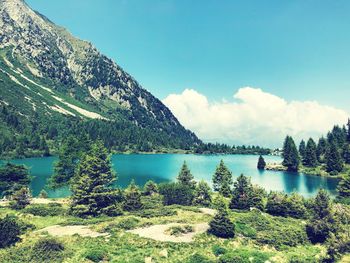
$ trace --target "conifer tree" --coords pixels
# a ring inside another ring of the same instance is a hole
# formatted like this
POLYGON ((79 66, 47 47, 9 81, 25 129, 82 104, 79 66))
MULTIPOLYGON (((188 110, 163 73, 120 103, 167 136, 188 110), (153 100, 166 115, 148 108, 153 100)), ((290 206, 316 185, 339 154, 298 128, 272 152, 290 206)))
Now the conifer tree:
POLYGON ((15 192, 19 190, 24 187, 28 187, 31 179, 29 175, 29 172, 27 168, 23 165, 18 165, 10 163, 6 163, 6 164, 0 167, 0 194, 3 196, 11 195, 15 192))
POLYGON ((343 157, 344 161, 346 164, 350 164, 350 144, 346 143, 345 145, 344 143, 343 152, 343 157))
POLYGON ((342 171, 343 167, 343 161, 339 150, 337 144, 333 141, 332 140, 329 144, 329 148, 327 149, 326 156, 326 161, 327 171, 333 174, 336 174, 342 171))
POLYGON ((216 170, 213 176, 213 185, 214 191, 217 191, 223 195, 223 196, 228 197, 230 196, 231 188, 232 183, 233 183, 232 179, 232 175, 231 171, 227 168, 223 161, 224 160, 221 160, 219 166, 217 166, 216 170))
POLYGON ((158 191, 158 186, 154 181, 150 180, 149 181, 148 180, 144 186, 144 190, 143 191, 144 195, 152 195, 157 194, 159 190, 158 191))
POLYGON ((258 161, 257 168, 262 170, 265 169, 266 165, 266 163, 263 157, 261 156, 263 155, 260 155, 258 161))
POLYGON ((13 245, 17 242, 21 240, 20 236, 21 232, 21 226, 16 222, 18 221, 15 217, 7 215, 5 217, 0 219, 0 248, 5 248, 13 245))
POLYGON ((43 189, 42 189, 39 194, 39 198, 43 198, 44 199, 48 198, 48 193, 43 189))
POLYGON ((196 183, 194 180, 194 178, 189 169, 185 160, 182 166, 179 174, 177 178, 178 182, 181 184, 189 186, 192 188, 195 188, 196 183))
POLYGON ((127 211, 133 211, 138 210, 142 208, 141 196, 141 192, 136 184, 134 180, 132 180, 130 184, 126 190, 125 191, 125 196, 124 209, 127 211))
POLYGON ((337 188, 338 194, 340 198, 350 198, 350 174, 346 174, 348 175, 343 176, 342 180, 339 183, 337 188))
POLYGON ((327 149, 327 140, 323 137, 321 137, 318 142, 317 147, 317 148, 316 152, 318 161, 322 163, 324 162, 325 156, 327 149))
POLYGON ((337 227, 337 223, 334 216, 332 212, 332 205, 331 200, 328 194, 325 190, 321 189, 318 193, 315 199, 313 207, 313 215, 311 219, 306 226, 306 231, 309 238, 312 243, 324 243, 333 231, 334 233, 337 227))
POLYGON ((209 224, 210 228, 209 228, 208 232, 218 237, 225 238, 233 238, 235 234, 235 226, 234 224, 229 218, 226 205, 222 197, 218 197, 215 201, 217 209, 218 209, 217 213, 209 224))
POLYGON ((348 119, 347 128, 347 141, 350 145, 350 119, 348 119))
POLYGON ((252 190, 252 185, 249 178, 241 174, 234 183, 234 187, 232 197, 230 204, 230 208, 233 209, 240 209, 245 210, 250 208, 249 205, 249 195, 252 190))
POLYGON ((44 137, 41 137, 40 142, 40 147, 39 147, 42 152, 43 150, 43 156, 50 156, 50 153, 49 148, 46 141, 44 137))
POLYGON ((304 162, 305 166, 312 167, 316 167, 318 162, 317 161, 317 147, 313 139, 311 138, 310 138, 307 143, 307 145, 305 151, 304 158, 304 162))
POLYGON ((119 196, 117 190, 113 190, 111 186, 116 179, 116 176, 113 172, 111 166, 110 158, 104 145, 99 141, 92 145, 91 150, 83 156, 81 161, 78 166, 77 172, 71 182, 71 186, 70 186, 72 194, 71 198, 72 200, 70 209, 73 214, 80 217, 95 216, 103 214, 109 215, 111 216, 120 214, 120 208, 117 203, 119 196))
POLYGON ((289 136, 287 136, 284 142, 283 149, 283 160, 282 165, 286 167, 290 171, 298 171, 299 167, 300 160, 299 158, 299 154, 294 142, 293 138, 289 136))
POLYGON ((253 207, 260 209, 263 209, 263 199, 266 195, 264 189, 259 187, 253 186, 249 178, 241 174, 237 179, 234 185, 231 202, 230 203, 230 208, 233 209, 247 210, 253 207))
POLYGON ((24 187, 20 189, 13 194, 12 199, 10 203, 11 208, 14 209, 18 210, 23 209, 30 204, 30 200, 31 196, 30 191, 28 187, 24 187))
POLYGON ((306 145, 304 140, 302 140, 299 145, 299 153, 302 159, 303 161, 305 157, 306 145))
POLYGON ((70 179, 75 175, 79 161, 83 153, 80 151, 79 144, 78 140, 72 136, 69 136, 62 144, 59 151, 58 157, 58 161, 54 165, 54 173, 50 180, 50 186, 53 188, 58 188, 69 184, 70 179))
POLYGON ((194 194, 193 204, 195 205, 208 206, 211 204, 211 190, 209 186, 206 182, 202 180, 197 185, 194 194))

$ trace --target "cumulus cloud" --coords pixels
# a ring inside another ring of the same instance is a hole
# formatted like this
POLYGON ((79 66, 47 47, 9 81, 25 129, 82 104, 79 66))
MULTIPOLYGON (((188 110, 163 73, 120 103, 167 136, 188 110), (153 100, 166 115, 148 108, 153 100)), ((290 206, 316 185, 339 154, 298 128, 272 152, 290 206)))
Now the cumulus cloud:
POLYGON ((272 147, 280 147, 284 138, 287 134, 295 137, 297 141, 311 137, 317 138, 331 129, 333 125, 338 124, 342 125, 346 123, 349 114, 343 110, 320 104, 316 101, 291 101, 289 102, 282 98, 259 89, 248 87, 244 87, 239 89, 234 95, 232 101, 210 102, 206 96, 192 89, 186 89, 180 94, 171 94, 164 99, 163 103, 170 108, 173 113, 185 127, 193 131, 204 141, 219 142, 238 144, 260 145, 272 147))

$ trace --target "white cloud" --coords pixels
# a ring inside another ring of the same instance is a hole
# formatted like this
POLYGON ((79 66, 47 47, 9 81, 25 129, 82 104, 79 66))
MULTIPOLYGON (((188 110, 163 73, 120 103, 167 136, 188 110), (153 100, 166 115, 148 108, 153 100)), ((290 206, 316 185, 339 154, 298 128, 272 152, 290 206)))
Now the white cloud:
POLYGON ((294 101, 288 102, 282 98, 255 88, 246 87, 238 90, 233 96, 236 101, 209 102, 207 97, 192 89, 186 89, 180 94, 171 94, 163 100, 163 103, 170 108, 173 113, 185 127, 195 132, 204 141, 232 143, 237 144, 250 144, 274 147, 280 147, 285 136, 288 134, 294 137, 297 142, 303 138, 314 137, 316 140, 320 135, 324 134, 336 124, 345 124, 349 114, 343 110, 320 104, 316 101, 294 101))

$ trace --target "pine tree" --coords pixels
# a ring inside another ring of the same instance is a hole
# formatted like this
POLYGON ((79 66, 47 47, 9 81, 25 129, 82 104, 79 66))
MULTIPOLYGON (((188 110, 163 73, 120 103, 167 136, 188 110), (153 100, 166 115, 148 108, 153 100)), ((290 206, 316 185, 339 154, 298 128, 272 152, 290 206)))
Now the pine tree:
POLYGON ((138 210, 142 208, 141 196, 141 192, 136 184, 134 180, 132 180, 130 184, 126 190, 125 191, 125 196, 124 209, 127 211, 133 211, 138 210))
POLYGON ((223 196, 228 197, 230 196, 232 182, 232 175, 231 171, 227 168, 223 161, 224 160, 221 160, 219 165, 216 169, 215 173, 213 176, 213 185, 214 191, 217 191, 223 195, 223 196))
POLYGON ((43 198, 44 199, 48 198, 48 193, 43 189, 42 189, 39 194, 39 198, 43 198))
POLYGON ((337 145, 334 141, 331 141, 329 144, 329 148, 327 149, 326 156, 326 161, 327 171, 331 173, 332 174, 336 174, 342 171, 343 167, 343 161, 341 157, 341 155, 337 145))
POLYGON ((305 151, 304 158, 304 162, 305 166, 312 167, 316 167, 318 162, 317 161, 317 147, 313 139, 311 138, 310 138, 307 143, 307 145, 305 151))
POLYGON ((342 179, 339 183, 337 188, 338 194, 340 198, 350 198, 350 174, 346 174, 348 175, 344 175, 342 179))
POLYGON ((149 180, 149 182, 148 180, 144 186, 144 190, 143 191, 144 195, 153 195, 158 193, 159 192, 158 187, 158 185, 154 182, 151 180, 149 180))
POLYGON ((41 137, 40 142, 40 147, 39 147, 42 152, 43 150, 43 156, 50 156, 50 153, 49 148, 46 141, 44 137, 41 137))
POLYGON ((299 145, 299 153, 302 159, 303 161, 305 157, 306 145, 304 140, 302 140, 299 145))
POLYGON ((202 180, 197 185, 194 194, 193 204, 195 205, 208 206, 211 204, 211 190, 209 186, 206 182, 202 180))
POLYGON ((350 144, 346 143, 345 145, 344 143, 343 152, 343 157, 344 161, 346 164, 350 164, 350 144))
POLYGON ((259 209, 263 209, 263 199, 265 195, 265 192, 263 188, 253 186, 249 178, 241 174, 237 179, 234 185, 231 202, 230 203, 230 208, 233 209, 247 210, 251 208, 251 207, 255 207, 259 209))
POLYGON ((332 212, 332 204, 329 196, 327 192, 322 189, 318 193, 315 199, 313 207, 313 216, 306 226, 306 231, 309 238, 312 243, 324 243, 333 231, 334 233, 337 227, 337 223, 334 216, 332 212))
POLYGON ((179 174, 177 178, 178 182, 181 184, 189 186, 192 188, 195 188, 196 183, 194 180, 194 178, 189 169, 186 163, 187 162, 184 162, 181 169, 179 174))
POLYGON ((6 215, 4 218, 0 219, 0 248, 5 248, 13 245, 19 241, 20 241, 21 228, 17 222, 16 218, 12 216, 6 215))
POLYGON ((23 209, 30 204, 30 200, 31 196, 30 191, 28 187, 24 187, 22 188, 13 194, 12 199, 10 203, 10 208, 18 210, 23 209))
POLYGON ((266 165, 266 163, 263 157, 261 156, 263 155, 260 155, 258 161, 257 168, 262 170, 265 169, 266 165))
POLYGON ((347 141, 350 145, 350 119, 348 119, 347 128, 347 141))
POLYGON ((284 142, 283 149, 283 160, 282 165, 286 167, 290 171, 298 171, 299 167, 300 160, 299 158, 299 154, 294 142, 293 138, 289 136, 287 136, 284 142))
POLYGON ((327 149, 327 140, 323 137, 321 137, 318 142, 317 148, 316 152, 318 161, 322 163, 324 162, 325 156, 327 149))
POLYGON ((54 165, 54 173, 50 180, 50 186, 54 188, 58 188, 67 185, 72 177, 76 174, 77 167, 82 154, 79 150, 79 141, 72 136, 69 136, 63 143, 60 149, 58 156, 58 161, 54 165))
POLYGON ((11 163, 7 163, 1 167, 0 168, 0 192, 2 196, 10 195, 24 187, 29 187, 29 184, 31 180, 28 169, 23 165, 16 165, 11 163))
POLYGON ((78 166, 77 172, 71 182, 71 186, 70 186, 72 194, 71 198, 72 200, 70 209, 73 214, 80 217, 95 216, 103 214, 109 215, 111 216, 120 214, 120 208, 117 203, 119 196, 118 191, 111 188, 111 184, 116 180, 116 176, 112 171, 110 159, 106 149, 100 141, 99 141, 94 144, 89 152, 83 156, 81 161, 78 166))
POLYGON ((212 220, 209 224, 210 228, 209 228, 208 232, 218 237, 225 238, 233 238, 235 234, 235 226, 234 224, 229 218, 226 205, 222 197, 220 199, 220 197, 215 200, 218 210, 216 214, 212 220))

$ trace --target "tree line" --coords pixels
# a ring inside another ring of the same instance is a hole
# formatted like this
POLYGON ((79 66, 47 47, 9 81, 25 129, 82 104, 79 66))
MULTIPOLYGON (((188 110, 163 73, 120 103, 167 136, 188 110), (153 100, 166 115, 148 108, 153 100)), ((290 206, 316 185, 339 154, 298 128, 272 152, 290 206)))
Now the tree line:
POLYGON ((320 137, 317 143, 311 138, 309 138, 306 143, 303 139, 297 148, 295 142, 291 136, 286 136, 283 146, 283 155, 282 153, 283 160, 282 164, 290 171, 298 171, 301 165, 302 165, 308 168, 314 168, 321 166, 331 175, 336 175, 344 170, 344 164, 350 164, 350 119, 346 126, 341 127, 339 126, 334 126, 332 130, 328 132, 326 137, 320 137))

